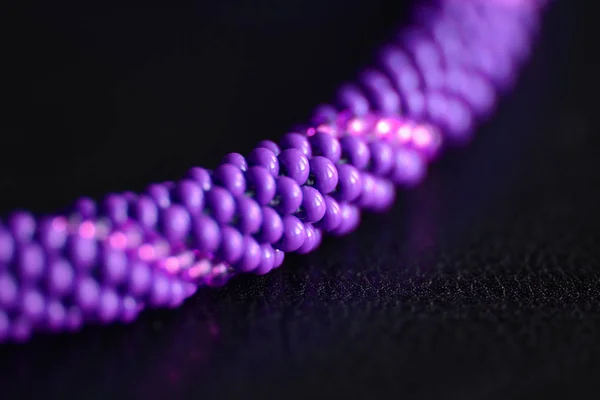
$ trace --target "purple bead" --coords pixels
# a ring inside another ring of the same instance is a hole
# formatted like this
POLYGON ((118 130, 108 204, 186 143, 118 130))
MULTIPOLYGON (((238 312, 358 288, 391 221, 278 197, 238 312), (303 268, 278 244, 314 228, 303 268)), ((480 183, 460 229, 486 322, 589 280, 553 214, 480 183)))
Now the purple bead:
POLYGON ((331 233, 337 236, 345 235, 351 232, 356 229, 359 224, 360 220, 360 210, 355 206, 346 203, 340 205, 342 220, 339 226, 331 233))
POLYGON ((145 296, 149 291, 151 286, 152 274, 150 269, 148 265, 139 261, 135 261, 131 266, 131 270, 129 278, 129 293, 136 297, 141 298, 145 296))
POLYGON ((347 162, 360 170, 364 169, 368 166, 370 159, 370 150, 366 143, 360 138, 356 136, 347 135, 340 139, 340 143, 342 150, 342 156, 341 161, 347 162))
POLYGON ((326 211, 324 217, 320 221, 315 224, 315 227, 322 229, 326 232, 329 232, 336 229, 340 225, 342 218, 340 207, 339 203, 334 199, 330 196, 324 196, 326 207, 326 211))
POLYGON ((104 207, 106 214, 113 224, 118 225, 122 224, 127 221, 128 217, 128 202, 124 196, 118 195, 113 194, 106 197, 104 201, 104 207))
POLYGON ((262 166, 266 168, 273 176, 278 176, 279 172, 279 165, 278 160, 276 154, 272 151, 266 148, 262 147, 258 147, 251 151, 247 158, 248 164, 251 166, 262 166))
POLYGON ((120 308, 120 303, 119 298, 116 292, 111 287, 107 287, 102 289, 100 294, 99 301, 98 317, 102 323, 109 323, 115 320, 119 314, 120 308))
POLYGON ((180 205, 173 205, 165 209, 162 215, 162 221, 163 232, 171 244, 184 242, 190 230, 191 222, 190 215, 184 207, 180 205))
POLYGON ((337 101, 342 109, 349 109, 354 115, 358 116, 362 116, 368 113, 370 108, 368 101, 364 95, 356 85, 347 84, 343 86, 338 90, 337 101))
POLYGON ((10 321, 8 317, 4 311, 0 309, 0 342, 4 341, 9 337, 10 333, 10 321))
POLYGON ((371 207, 372 210, 380 212, 385 211, 390 208, 393 204, 395 200, 396 192, 394 185, 390 181, 382 179, 378 179, 376 187, 376 192, 377 194, 375 203, 371 207))
POLYGON ((270 140, 262 140, 257 144, 257 148, 266 148, 270 150, 276 155, 278 155, 281 151, 281 150, 278 145, 274 142, 270 140))
POLYGON ((153 184, 148 187, 147 191, 148 195, 152 198, 155 204, 160 208, 167 208, 171 203, 170 195, 169 190, 166 185, 162 184, 153 184))
POLYGON ((310 137, 310 142, 312 146, 313 151, 313 155, 317 156, 321 156, 325 157, 334 163, 336 163, 340 160, 342 151, 340 143, 337 138, 332 135, 322 132, 317 132, 316 134, 310 137))
POLYGON ((31 240, 35 232, 36 228, 36 223, 34 217, 30 213, 24 212, 15 212, 10 216, 9 223, 10 228, 16 241, 25 242, 31 240))
POLYGON ((192 214, 196 214, 202 211, 204 204, 204 192, 201 187, 200 184, 193 180, 189 179, 186 179, 177 184, 175 191, 175 196, 187 209, 192 214))
POLYGON ((75 294, 75 297, 77 304, 81 309, 84 314, 93 313, 97 309, 99 301, 100 293, 100 289, 97 282, 92 278, 87 276, 80 279, 77 283, 75 294))
POLYGON ((271 203, 276 210, 283 215, 294 213, 298 210, 302 203, 302 192, 299 185, 291 178, 283 176, 276 177, 277 194, 275 198, 271 203))
POLYGON ((84 197, 77 200, 74 206, 74 210, 80 214, 83 219, 88 219, 96 217, 97 208, 96 204, 93 200, 89 198, 84 197))
POLYGON ((247 195, 253 197, 261 205, 266 205, 273 199, 276 193, 276 186, 274 178, 266 168, 259 166, 255 166, 249 168, 246 174, 247 186, 247 195))
POLYGON ((370 70, 363 73, 360 78, 361 83, 366 90, 375 106, 375 108, 385 114, 392 114, 400 111, 400 98, 393 88, 391 83, 387 77, 381 72, 374 70, 370 70))
POLYGON ((48 328, 52 331, 58 332, 63 329, 66 321, 66 311, 63 305, 59 301, 55 300, 51 300, 48 304, 46 310, 46 323, 48 328))
POLYGON ((153 275, 150 291, 150 304, 154 306, 163 306, 168 304, 171 296, 170 289, 170 282, 168 276, 161 272, 157 271, 153 275))
POLYGON ((245 236, 243 246, 244 251, 242 256, 235 266, 238 271, 247 272, 251 271, 258 267, 261 262, 261 258, 262 254, 261 248, 257 241, 251 236, 245 236))
POLYGON ((14 241, 12 237, 9 232, 4 229, 0 228, 0 263, 9 263, 12 258, 14 250, 14 241))
POLYGON ((110 285, 118 285, 122 283, 126 280, 128 271, 128 261, 127 257, 123 251, 113 249, 107 246, 103 249, 102 260, 102 276, 105 282, 110 285))
POLYGON ((307 184, 313 187, 323 194, 327 194, 333 191, 336 187, 338 183, 338 175, 337 170, 332 161, 322 156, 316 156, 309 159, 310 169, 310 174, 307 184))
POLYGON ((248 197, 242 196, 237 198, 236 199, 236 215, 237 223, 234 225, 244 234, 253 234, 259 231, 262 224, 262 211, 260 206, 256 201, 248 197))
POLYGON ((21 308, 24 314, 29 320, 33 322, 37 322, 43 318, 45 311, 45 300, 42 294, 37 289, 31 288, 27 288, 22 290, 21 303, 21 308))
POLYGON ((337 166, 339 180, 334 195, 338 201, 352 202, 359 196, 362 190, 361 173, 353 166, 349 164, 341 164, 337 166))
MULTIPOLYGON (((308 140, 306 136, 298 133, 286 133, 280 141, 280 145, 282 150, 289 149, 296 149, 300 151, 305 157, 310 158, 312 155, 312 150, 311 145, 308 140)), ((281 162, 281 155, 278 156, 281 162)))
POLYGON ((237 153, 229 153, 223 158, 222 163, 225 163, 234 165, 240 169, 240 170, 245 172, 248 168, 248 165, 245 159, 241 154, 237 153))
POLYGON ((283 225, 282 220, 278 213, 274 209, 270 207, 262 207, 263 221, 260 231, 257 236, 259 242, 264 243, 273 243, 279 240, 283 233, 283 225))
POLYGON ((274 249, 274 259, 273 268, 277 268, 281 266, 283 263, 285 258, 285 254, 282 250, 276 249, 274 249))
POLYGON ((231 265, 235 264, 239 260, 242 255, 244 250, 243 245, 244 243, 243 238, 240 232, 231 226, 221 226, 221 232, 222 238, 220 247, 218 253, 219 259, 231 265))
POLYGON ((392 178, 395 183, 407 186, 413 186, 422 180, 426 171, 426 163, 419 155, 417 152, 407 149, 400 148, 395 151, 395 163, 394 170, 392 174, 392 178))
POLYGON ((295 148, 288 148, 281 152, 278 157, 280 168, 280 174, 287 176, 296 181, 299 185, 303 185, 307 181, 310 171, 309 162, 306 156, 299 150, 295 148))
POLYGON ((305 236, 306 234, 305 240, 301 247, 296 250, 296 253, 301 254, 306 254, 310 252, 315 249, 318 237, 316 232, 317 230, 313 225, 309 224, 304 224, 305 232, 305 236))
POLYGON ((322 219, 325 214, 326 206, 323 196, 319 191, 312 187, 308 186, 302 186, 302 202, 301 209, 297 215, 304 223, 314 223, 322 219))
POLYGON ((184 286, 181 281, 175 280, 171 280, 171 301, 168 307, 175 308, 181 305, 186 298, 184 286))
POLYGON ((275 255, 274 250, 271 245, 267 244, 261 244, 261 261, 258 267, 253 272, 258 275, 263 275, 269 272, 274 268, 275 260, 275 255))
POLYGON ((199 184, 203 191, 209 191, 212 186, 212 182, 211 173, 207 170, 203 168, 195 167, 190 169, 187 175, 189 178, 195 181, 199 184))
POLYGON ((233 197, 230 192, 223 188, 218 186, 214 186, 205 194, 206 204, 211 214, 216 221, 222 224, 230 222, 235 214, 235 202, 233 197))
POLYGON ((11 332, 11 336, 14 341, 20 343, 27 342, 25 341, 29 340, 32 334, 32 326, 30 321, 24 316, 20 316, 13 320, 11 332))
POLYGON ((204 253, 214 253, 219 247, 221 240, 221 234, 220 227, 214 219, 204 215, 196 216, 193 221, 194 242, 195 248, 204 253))
POLYGON ((12 308, 17 300, 19 287, 18 289, 16 280, 8 273, 0 271, 0 309, 8 309, 12 308))
POLYGON ((136 318, 139 313, 139 306, 136 301, 132 296, 125 296, 122 302, 121 309, 121 320, 126 323, 131 322, 136 318))
POLYGON ((57 259, 50 262, 48 269, 48 281, 47 283, 49 292, 54 296, 59 297, 59 298, 68 295, 72 291, 75 278, 74 270, 67 260, 63 259, 57 259))
POLYGON ((282 218, 283 226, 283 234, 281 238, 277 243, 276 247, 285 252, 292 252, 301 247, 304 242, 306 236, 303 223, 296 217, 291 215, 287 215, 282 218))
POLYGON ((157 207, 155 203, 151 197, 142 195, 133 206, 135 217, 138 222, 145 228, 150 229, 154 229, 158 221, 158 211, 157 207))
POLYGON ((213 180, 215 184, 222 186, 235 196, 238 196, 244 194, 246 187, 245 178, 243 172, 239 168, 232 164, 222 164, 216 168, 213 174, 213 180))
POLYGON ((19 272, 22 279, 26 281, 36 281, 42 278, 45 271, 45 265, 44 252, 40 245, 36 243, 28 243, 18 249, 18 258, 19 272))
POLYGON ((64 226, 60 226, 58 230, 57 227, 56 218, 45 218, 40 224, 38 233, 40 242, 46 251, 53 252, 61 249, 65 246, 67 239, 66 221, 64 222, 64 226))
POLYGON ((394 158, 392 148, 389 144, 381 140, 370 141, 368 145, 371 155, 369 167, 369 170, 376 175, 385 175, 391 171, 393 167, 394 163, 394 158))
POLYGON ((311 121, 314 125, 327 124, 334 123, 337 118, 338 112, 334 106, 326 104, 317 107, 314 112, 311 121))

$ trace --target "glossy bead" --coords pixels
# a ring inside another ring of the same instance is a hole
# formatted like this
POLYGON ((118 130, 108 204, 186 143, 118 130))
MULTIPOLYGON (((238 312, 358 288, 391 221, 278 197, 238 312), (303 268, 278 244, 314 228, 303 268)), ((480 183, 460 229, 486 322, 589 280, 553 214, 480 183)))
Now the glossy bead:
POLYGON ((281 238, 277 243, 275 247, 280 249, 285 252, 292 252, 301 247, 304 242, 306 236, 303 223, 296 217, 292 215, 287 215, 282 218, 283 226, 283 234, 281 238))
POLYGON ((363 208, 370 208, 375 204, 377 200, 376 198, 378 194, 376 191, 377 187, 377 183, 376 178, 373 174, 367 173, 363 173, 361 177, 362 187, 361 194, 357 201, 358 205, 363 208))
POLYGON ((199 215, 193 219, 193 231, 195 248, 204 253, 214 253, 220 245, 221 237, 220 227, 214 219, 204 215, 199 215))
POLYGON ((281 150, 279 146, 274 142, 270 140, 262 140, 257 144, 257 148, 266 148, 272 151, 275 155, 279 154, 281 150))
POLYGON ((10 216, 9 221, 9 226, 15 240, 23 242, 31 240, 35 232, 36 228, 36 223, 34 217, 30 213, 24 212, 15 212, 10 216))
POLYGON ((324 216, 319 222, 315 223, 315 227, 322 229, 326 232, 329 232, 335 229, 340 225, 342 217, 339 203, 334 199, 330 196, 324 196, 326 207, 326 211, 324 216))
POLYGON ((272 246, 268 244, 261 244, 261 261, 259 265, 253 272, 258 275, 263 275, 269 272, 274 268, 275 260, 275 255, 274 250, 272 246))
POLYGON ((54 296, 59 298, 70 294, 75 280, 75 274, 73 269, 67 260, 61 259, 56 259, 51 262, 48 267, 48 278, 47 284, 49 292, 54 296))
POLYGON ((311 122, 315 125, 325 124, 329 124, 334 123, 337 117, 338 112, 334 106, 326 104, 324 105, 318 106, 315 110, 311 119, 311 122))
POLYGON ((253 197, 260 205, 266 205, 273 199, 276 193, 276 186, 274 178, 266 168, 259 166, 253 166, 255 167, 250 167, 246 173, 247 187, 247 191, 246 195, 253 197))
POLYGON ((302 202, 302 192, 299 185, 291 178, 283 176, 276 177, 277 194, 271 204, 279 213, 283 215, 290 214, 298 210, 302 202))
POLYGON ((307 181, 310 170, 308 158, 298 149, 294 148, 287 148, 280 153, 278 157, 280 169, 280 174, 294 179, 299 185, 303 185, 307 181))
POLYGON ((323 194, 327 194, 332 192, 338 184, 338 175, 337 170, 332 161, 325 157, 321 156, 316 156, 309 159, 310 171, 309 179, 306 184, 313 187, 323 194))
POLYGON ((242 235, 238 230, 230 226, 222 226, 221 231, 222 239, 218 254, 219 259, 231 265, 236 263, 241 257, 244 250, 243 246, 244 242, 242 235))
POLYGON ((263 222, 260 230, 257 235, 257 239, 262 243, 273 243, 280 239, 283 233, 283 224, 280 216, 273 208, 269 207, 262 207, 263 222))
POLYGON ((162 212, 162 220, 161 224, 164 232, 168 240, 172 243, 181 243, 186 239, 189 232, 190 231, 191 221, 190 215, 184 207, 179 205, 173 205, 162 212))
POLYGON ((335 198, 339 201, 352 202, 360 195, 362 188, 361 174, 355 167, 349 164, 341 164, 337 166, 339 181, 338 179, 338 184, 334 193, 335 198))
POLYGON ((175 195, 179 202, 185 206, 189 213, 194 214, 201 212, 204 205, 204 192, 198 182, 190 179, 185 179, 176 185, 175 195))
POLYGON ((244 241, 243 245, 244 251, 242 257, 238 261, 235 266, 238 271, 245 272, 251 271, 257 268, 261 262, 261 258, 262 254, 261 248, 257 241, 251 236, 244 236, 244 241))
POLYGON ((223 158, 222 163, 225 163, 234 165, 240 169, 240 170, 245 172, 248 168, 248 165, 246 159, 239 153, 229 153, 223 158))
POLYGON ((50 300, 46 309, 46 322, 47 326, 50 331, 60 331, 64 327, 66 320, 66 311, 64 306, 59 301, 55 300, 50 300))
POLYGON ((306 254, 310 252, 316 248, 315 244, 317 240, 317 235, 316 233, 317 229, 311 224, 304 224, 305 234, 305 238, 304 242, 301 247, 296 250, 296 253, 301 254, 306 254))
POLYGON ((391 147, 387 142, 379 140, 369 142, 368 146, 370 151, 371 156, 368 170, 377 175, 384 175, 388 173, 392 170, 394 163, 394 159, 393 152, 391 147))
POLYGON ((283 263, 285 258, 285 254, 282 250, 278 249, 274 249, 274 259, 273 268, 277 268, 281 266, 283 263))
POLYGON ((243 172, 239 168, 232 164, 221 164, 213 171, 213 181, 214 183, 223 187, 229 191, 234 196, 238 196, 243 194, 246 189, 246 184, 243 172))
POLYGON ((370 150, 364 140, 356 136, 346 135, 340 139, 340 143, 342 151, 342 155, 341 162, 347 162, 360 170, 364 169, 368 166, 370 159, 370 150))
POLYGON ((195 167, 188 171, 187 177, 195 181, 199 184, 203 191, 209 191, 212 186, 212 182, 211 173, 207 170, 203 168, 195 167))
POLYGON ((394 186, 389 180, 379 179, 375 188, 377 195, 376 200, 371 207, 372 210, 380 212, 385 211, 390 208, 393 204, 395 200, 396 195, 396 191, 394 186))
POLYGON ((170 299, 170 282, 168 276, 161 272, 157 271, 153 276, 151 283, 150 292, 150 296, 149 300, 151 305, 156 306, 162 306, 168 304, 170 299))
POLYGON ((219 223, 223 224, 231 221, 235 213, 235 202, 233 197, 230 192, 223 188, 218 186, 213 186, 209 191, 205 193, 205 199, 208 210, 213 218, 219 223))
POLYGON ((280 142, 280 146, 282 150, 289 149, 296 149, 300 151, 305 157, 310 158, 312 155, 312 150, 311 145, 308 140, 306 136, 298 133, 287 133, 281 138, 280 142))
POLYGON ((400 100, 391 83, 387 77, 382 73, 375 70, 369 70, 360 75, 360 80, 361 84, 366 90, 373 104, 375 109, 380 111, 385 114, 396 113, 400 111, 400 100))
POLYGON ((334 163, 336 163, 340 160, 342 151, 340 143, 337 138, 332 135, 322 132, 318 132, 309 138, 310 142, 312 146, 313 154, 315 156, 321 156, 325 157, 334 163))
POLYGON ((260 206, 256 201, 251 198, 243 196, 236 198, 236 219, 237 221, 235 225, 243 234, 253 234, 259 231, 262 224, 262 211, 260 206))
POLYGON ((326 206, 323 196, 319 191, 312 187, 308 186, 302 186, 302 204, 300 210, 296 215, 299 218, 306 223, 314 223, 322 219, 325 214, 326 206))
POLYGON ((100 294, 99 301, 98 317, 101 322, 106 323, 111 322, 116 319, 119 313, 119 309, 120 303, 119 298, 115 290, 109 287, 107 287, 102 289, 100 294))
POLYGON ((276 155, 273 151, 263 147, 258 147, 251 151, 247 158, 248 164, 251 166, 262 166, 266 168, 273 176, 278 176, 279 172, 279 165, 278 160, 276 155))

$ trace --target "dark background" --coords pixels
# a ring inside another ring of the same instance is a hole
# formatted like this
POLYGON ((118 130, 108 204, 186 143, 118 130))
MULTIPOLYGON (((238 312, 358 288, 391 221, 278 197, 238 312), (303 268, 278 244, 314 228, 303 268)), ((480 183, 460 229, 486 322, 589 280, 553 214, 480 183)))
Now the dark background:
MULTIPOLYGON (((600 137, 595 124, 597 100, 594 14, 580 1, 559 0, 547 14, 542 38, 515 91, 504 99, 497 113, 468 148, 454 151, 432 167, 428 181, 415 190, 403 193, 391 214, 365 217, 360 229, 346 238, 326 241, 320 250, 306 257, 289 257, 282 268, 264 277, 237 277, 227 288, 202 291, 177 311, 151 311, 131 326, 91 327, 79 334, 37 338, 29 344, 0 346, 0 398, 108 399, 113 398, 376 398, 393 394, 395 398, 501 399, 543 397, 594 397, 600 368, 600 137)), ((79 195, 99 196, 106 192, 143 188, 148 182, 175 179, 193 165, 213 166, 228 151, 246 152, 261 138, 276 138, 296 122, 304 121, 317 103, 330 98, 335 88, 370 60, 376 45, 388 38, 410 4, 401 1, 317 0, 272 1, 229 0, 218 2, 197 1, 164 7, 112 7, 104 3, 67 4, 54 2, 0 12, 3 73, 0 77, 0 191, 2 214, 19 206, 43 213, 62 208, 79 195)))

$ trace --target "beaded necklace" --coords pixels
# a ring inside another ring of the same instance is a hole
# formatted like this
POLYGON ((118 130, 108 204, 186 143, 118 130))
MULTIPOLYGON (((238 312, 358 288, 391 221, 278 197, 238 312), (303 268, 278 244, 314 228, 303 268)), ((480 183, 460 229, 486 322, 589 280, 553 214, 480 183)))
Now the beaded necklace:
POLYGON ((364 71, 355 82, 340 86, 335 103, 319 106, 307 126, 284 135, 278 143, 263 140, 246 156, 236 153, 227 154, 216 169, 193 168, 181 181, 152 184, 142 194, 126 193, 108 195, 99 203, 85 197, 78 200, 68 214, 37 218, 26 212, 14 212, 0 228, 0 341, 27 341, 36 332, 76 331, 88 323, 132 322, 145 307, 176 307, 203 286, 221 286, 237 273, 265 274, 283 264, 285 253, 309 253, 318 247, 324 235, 346 235, 358 226, 362 211, 384 211, 393 205, 397 188, 412 188, 424 178, 428 165, 446 146, 469 141, 477 123, 491 115, 498 97, 515 83, 517 69, 527 58, 545 0, 438 0, 419 7, 412 25, 401 32, 380 54, 374 67, 364 71))

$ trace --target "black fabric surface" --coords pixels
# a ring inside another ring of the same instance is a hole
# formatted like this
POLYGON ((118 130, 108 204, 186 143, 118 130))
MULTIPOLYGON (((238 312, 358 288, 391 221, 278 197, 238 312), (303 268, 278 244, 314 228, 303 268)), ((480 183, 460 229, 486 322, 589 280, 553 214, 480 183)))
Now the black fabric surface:
MULTIPOLYGON (((226 288, 203 290, 177 311, 149 311, 132 325, 87 328, 79 334, 37 338, 29 344, 0 346, 0 398, 104 399, 313 398, 404 398, 497 399, 550 397, 595 398, 600 365, 600 142, 595 119, 596 68, 592 40, 597 25, 582 1, 557 1, 548 14, 541 40, 515 91, 508 95, 469 148, 454 150, 432 167, 428 180, 415 190, 401 194, 397 205, 389 215, 366 215, 360 229, 346 238, 329 240, 314 255, 287 258, 283 267, 264 277, 237 277, 226 288)), ((398 15, 405 15, 406 3, 353 1, 253 2, 241 0, 165 8, 117 8, 55 4, 5 14, 6 39, 2 97, 10 101, 1 114, 1 192, 4 212, 19 206, 45 213, 67 205, 75 196, 142 188, 149 182, 176 178, 192 165, 212 166, 228 151, 247 152, 258 139, 276 138, 294 123, 304 120, 314 105, 330 97, 334 88, 370 59, 373 48, 391 34, 398 15)))

